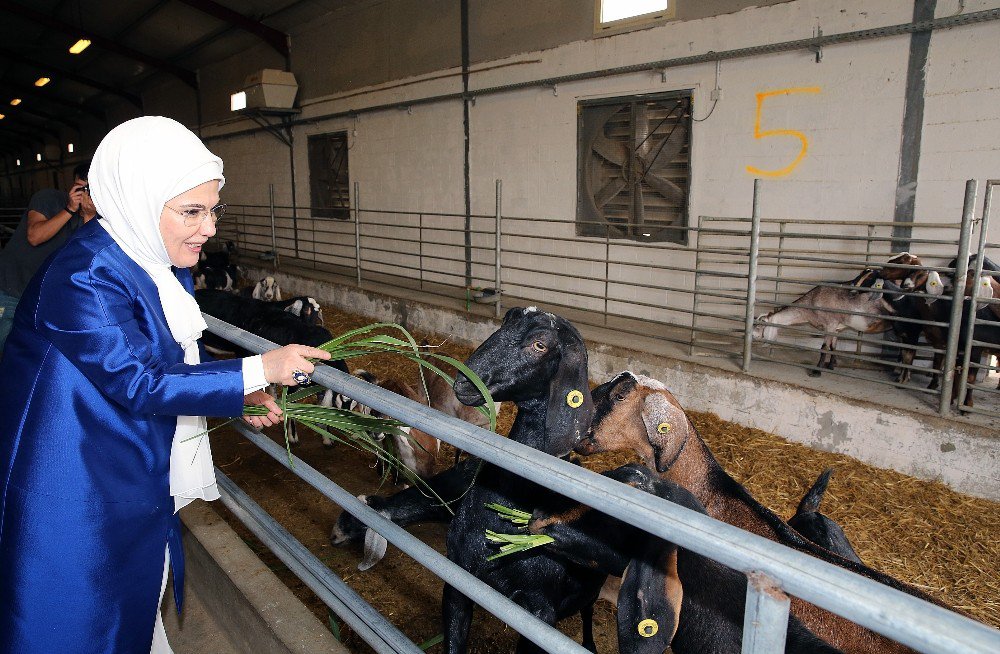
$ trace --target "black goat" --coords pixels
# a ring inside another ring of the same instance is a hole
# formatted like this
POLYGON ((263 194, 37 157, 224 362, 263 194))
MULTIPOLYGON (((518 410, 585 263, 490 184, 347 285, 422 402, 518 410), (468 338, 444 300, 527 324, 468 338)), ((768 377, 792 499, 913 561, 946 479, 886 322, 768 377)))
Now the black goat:
POLYGON ((832 552, 857 563, 863 563, 860 559, 840 525, 820 512, 819 508, 834 468, 827 468, 820 475, 801 500, 793 517, 786 523, 811 541, 832 552))
MULTIPOLYGON (((728 654, 741 650, 747 577, 712 560, 651 535, 633 526, 565 498, 547 510, 535 510, 528 525, 530 533, 549 535, 556 540, 544 548, 579 564, 622 579, 617 598, 618 652, 631 654, 662 654, 669 646, 675 654, 728 654)), ((706 510, 690 491, 675 483, 659 479, 655 472, 639 464, 629 464, 603 474, 608 477, 705 515, 706 510)), ((790 654, 832 654, 840 651, 821 640, 793 616, 789 616, 785 653, 790 654)))
MULTIPOLYGON (((480 376, 496 401, 514 401, 519 409, 508 438, 554 456, 567 456, 588 427, 593 411, 587 375, 587 351, 581 335, 567 320, 531 307, 509 309, 500 328, 472 353, 466 364, 475 373, 480 376)), ((550 625, 580 611, 584 616, 584 646, 595 652, 590 626, 592 609, 607 575, 536 550, 487 562, 493 551, 485 539, 485 530, 503 531, 508 524, 484 505, 493 502, 508 506, 543 506, 559 497, 544 487, 523 479, 499 467, 484 463, 474 485, 463 499, 447 533, 447 550, 449 558, 550 625)), ((465 654, 473 612, 473 602, 446 583, 443 596, 444 650, 448 654, 465 654)), ((458 399, 470 407, 485 402, 473 384, 459 373, 454 386, 458 399)), ((517 647, 518 654, 544 651, 522 636, 517 647)))

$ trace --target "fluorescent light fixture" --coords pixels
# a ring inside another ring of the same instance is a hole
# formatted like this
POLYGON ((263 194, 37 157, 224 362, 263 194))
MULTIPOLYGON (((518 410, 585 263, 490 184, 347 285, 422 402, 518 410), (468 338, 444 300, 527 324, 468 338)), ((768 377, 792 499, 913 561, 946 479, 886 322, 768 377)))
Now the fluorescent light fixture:
POLYGON ((641 234, 645 237, 651 237, 651 233, 643 233, 641 234))
POLYGON ((231 111, 237 111, 245 109, 247 105, 246 91, 241 91, 236 93, 231 94, 231 111))
POLYGON ((600 14, 600 23, 606 23, 625 19, 666 10, 669 6, 669 0, 602 0, 600 14))
POLYGON ((80 54, 91 44, 91 40, 85 39, 80 39, 69 48, 69 53, 74 54, 80 54))
POLYGON ((42 87, 49 83, 51 79, 47 77, 40 77, 33 83, 37 87, 42 87))
POLYGON ((20 166, 21 165, 21 161, 18 157, 18 159, 16 159, 16 166, 20 166))
POLYGON ((21 104, 22 100, 21 98, 13 98, 10 102, 11 107, 12 106, 16 106, 20 104, 21 104))
POLYGON ((68 153, 73 153, 74 151, 74 147, 73 143, 68 143, 67 148, 68 153))
POLYGON ((36 161, 42 161, 42 154, 40 153, 36 153, 36 161))

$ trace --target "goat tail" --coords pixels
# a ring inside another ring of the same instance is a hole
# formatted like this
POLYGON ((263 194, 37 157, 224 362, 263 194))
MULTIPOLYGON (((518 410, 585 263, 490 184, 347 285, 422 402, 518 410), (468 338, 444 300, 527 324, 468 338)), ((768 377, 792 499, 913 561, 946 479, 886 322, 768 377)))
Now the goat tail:
POLYGON ((796 515, 818 512, 830 478, 834 469, 831 467, 823 471, 816 480, 813 485, 801 500, 797 510, 796 515))

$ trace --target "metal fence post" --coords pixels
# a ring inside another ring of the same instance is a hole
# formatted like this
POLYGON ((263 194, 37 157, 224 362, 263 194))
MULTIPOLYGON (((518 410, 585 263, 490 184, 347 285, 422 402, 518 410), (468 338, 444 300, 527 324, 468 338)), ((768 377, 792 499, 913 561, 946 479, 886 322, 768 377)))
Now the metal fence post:
POLYGON ((971 314, 964 333, 965 346, 962 357, 956 405, 959 410, 963 407, 966 395, 969 391, 968 386, 968 380, 969 374, 972 370, 970 361, 976 320, 975 315, 975 297, 978 290, 978 281, 983 273, 984 259, 983 255, 988 234, 988 227, 991 210, 992 191, 995 185, 1000 184, 1000 180, 987 180, 982 218, 979 227, 980 231, 976 252, 978 253, 973 278, 977 283, 973 292, 971 314))
POLYGON ((761 573, 753 572, 747 575, 747 590, 741 654, 772 654, 784 652, 789 614, 790 600, 775 581, 761 573))
POLYGON ((501 230, 502 208, 502 180, 496 179, 496 204, 495 227, 495 284, 494 288, 495 292, 495 317, 500 317, 502 308, 501 281, 501 257, 502 253, 501 246, 502 228, 501 230))
POLYGON ((274 185, 269 183, 269 197, 270 219, 271 238, 273 259, 272 260, 273 269, 276 273, 278 266, 278 252, 276 244, 275 215, 274 190, 274 185))
POLYGON ((978 180, 967 180, 954 282, 953 296, 943 368, 939 412, 943 415, 949 414, 954 378, 955 364, 964 299, 964 292, 967 280, 970 236, 975 210, 975 205, 978 187, 978 180))
POLYGON ((742 371, 747 372, 750 366, 753 333, 757 270, 759 248, 760 228, 759 198, 760 194, 760 179, 754 179, 753 193, 749 259, 748 266, 747 293, 746 308, 744 330, 743 358, 742 371))
POLYGON ((359 189, 359 183, 355 181, 354 186, 355 241, 356 259, 356 280, 359 287, 362 282, 361 255, 360 214, 359 189))
POLYGON ((418 245, 419 265, 418 263, 419 271, 419 288, 423 291, 424 285, 424 269, 423 244, 423 213, 421 212, 418 217, 418 245))

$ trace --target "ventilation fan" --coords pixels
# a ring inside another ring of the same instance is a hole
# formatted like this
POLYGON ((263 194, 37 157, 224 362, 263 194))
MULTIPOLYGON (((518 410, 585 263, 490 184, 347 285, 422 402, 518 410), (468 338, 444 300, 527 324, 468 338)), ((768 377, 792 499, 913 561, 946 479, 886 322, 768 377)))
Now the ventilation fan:
POLYGON ((690 97, 663 99, 643 99, 611 105, 583 106, 581 118, 579 224, 578 234, 648 241, 686 242, 686 230, 673 228, 686 226, 689 173, 689 153, 690 97))

